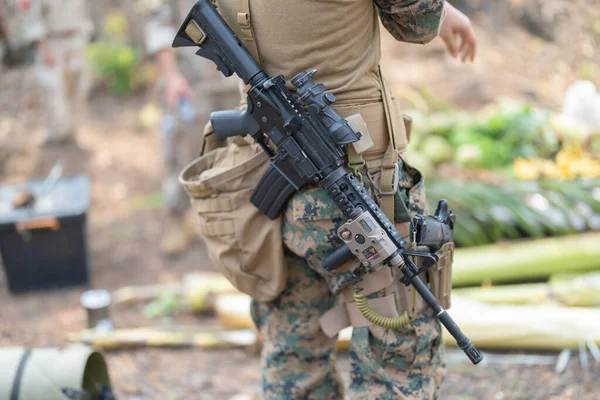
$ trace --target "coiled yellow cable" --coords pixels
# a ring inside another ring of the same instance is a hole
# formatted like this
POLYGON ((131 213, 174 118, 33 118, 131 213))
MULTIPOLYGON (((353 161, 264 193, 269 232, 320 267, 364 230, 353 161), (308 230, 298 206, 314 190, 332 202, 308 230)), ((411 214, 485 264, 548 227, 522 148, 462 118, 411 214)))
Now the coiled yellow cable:
POLYGON ((366 295, 359 292, 355 292, 354 297, 357 307, 361 313, 367 320, 375 325, 390 329, 397 329, 405 327, 409 325, 412 320, 406 311, 401 316, 387 317, 382 315, 373 310, 369 304, 366 295))

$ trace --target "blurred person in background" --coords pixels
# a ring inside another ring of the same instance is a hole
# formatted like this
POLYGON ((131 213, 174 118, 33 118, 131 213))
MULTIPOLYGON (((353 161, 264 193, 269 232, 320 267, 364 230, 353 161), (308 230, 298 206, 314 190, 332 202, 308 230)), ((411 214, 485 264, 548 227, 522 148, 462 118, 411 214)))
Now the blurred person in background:
MULTIPOLYGON (((4 60, 4 56, 9 50, 9 36, 8 29, 7 20, 5 16, 5 12, 3 3, 0 3, 0 60, 4 60)), ((2 64, 0 61, 0 70, 2 64)))
MULTIPOLYGON (((165 223, 160 246, 163 253, 168 256, 174 256, 182 253, 189 248, 192 238, 196 237, 194 226, 196 219, 186 218, 190 210, 190 200, 179 181, 179 175, 185 166, 200 154, 203 138, 202 128, 208 120, 210 113, 215 110, 234 108, 239 101, 239 92, 234 80, 225 80, 212 64, 196 56, 194 51, 175 53, 171 47, 179 26, 184 19, 192 1, 172 0, 159 6, 150 6, 150 15, 145 28, 146 50, 154 59, 158 67, 161 79, 159 88, 163 116, 161 125, 162 135, 163 178, 162 189, 166 212, 165 223)), ((146 2, 153 4, 157 2, 146 2)))
POLYGON ((51 146, 75 143, 80 121, 86 106, 90 84, 90 75, 86 60, 86 48, 92 33, 92 22, 88 19, 87 0, 20 0, 20 8, 24 12, 25 34, 37 44, 36 67, 36 75, 42 90, 41 99, 47 110, 47 122, 46 145, 51 146))

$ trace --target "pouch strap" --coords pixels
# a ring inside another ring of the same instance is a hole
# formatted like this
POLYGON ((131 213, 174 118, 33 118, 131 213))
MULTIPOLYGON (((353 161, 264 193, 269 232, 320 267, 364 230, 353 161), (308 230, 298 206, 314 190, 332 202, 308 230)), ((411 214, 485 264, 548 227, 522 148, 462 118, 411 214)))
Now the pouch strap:
POLYGON ((215 198, 205 198, 199 199, 195 198, 191 198, 192 205, 195 211, 199 213, 210 213, 225 212, 229 212, 233 211, 233 207, 232 200, 226 197, 217 197, 215 198))
POLYGON ((441 249, 436 252, 439 258, 439 259, 435 266, 431 267, 429 271, 431 290, 438 300, 438 301, 443 308, 448 309, 451 307, 451 287, 453 258, 455 246, 453 242, 450 242, 443 245, 441 249))
POLYGON ((383 100, 389 137, 390 142, 387 150, 383 158, 379 190, 380 193, 379 204, 385 215, 392 221, 394 217, 394 201, 395 189, 397 189, 398 171, 396 166, 399 159, 398 143, 401 142, 400 134, 394 120, 392 113, 392 102, 391 93, 384 77, 381 71, 381 66, 378 69, 380 79, 382 84, 383 100))
MULTIPOLYGON (((389 286, 390 286, 394 283, 392 273, 390 267, 384 267, 364 277, 362 281, 357 285, 362 288, 365 295, 369 295, 389 286)), ((350 302, 354 300, 354 289, 350 284, 341 292, 345 301, 350 302)))
POLYGON ((251 22, 251 18, 249 0, 240 0, 239 5, 239 11, 237 15, 237 20, 241 30, 241 37, 244 41, 248 50, 258 63, 262 65, 260 58, 253 28, 251 22))
POLYGON ((343 302, 337 305, 333 308, 329 310, 323 315, 320 317, 319 322, 322 331, 330 338, 334 337, 342 330, 347 327, 351 325, 346 307, 347 303, 343 302))
MULTIPOLYGON (((391 269, 386 267, 368 275, 359 283, 365 294, 371 294, 385 289, 385 296, 368 300, 369 304, 373 310, 382 315, 392 317, 398 316, 406 311, 411 315, 425 307, 425 301, 416 293, 412 287, 407 287, 401 284, 398 277, 394 277, 391 269)), ((333 337, 348 326, 359 327, 374 325, 366 320, 357 307, 355 301, 350 301, 353 297, 354 290, 351 286, 342 291, 342 302, 324 314, 319 321, 322 331, 329 337, 333 337)))
POLYGON ((198 224, 199 230, 202 235, 212 237, 218 236, 233 235, 235 232, 235 227, 233 221, 229 220, 223 220, 221 221, 208 222, 204 224, 198 224))
POLYGON ((366 163, 363 157, 363 153, 374 146, 367 124, 360 113, 356 113, 345 118, 356 131, 361 132, 362 136, 360 140, 347 147, 347 164, 352 170, 362 184, 363 183, 363 176, 359 170, 366 166, 366 163))
POLYGON ((356 151, 353 146, 347 146, 347 161, 348 159, 347 165, 362 182, 362 175, 360 175, 359 171, 362 167, 366 166, 365 160, 363 158, 362 154, 356 151))

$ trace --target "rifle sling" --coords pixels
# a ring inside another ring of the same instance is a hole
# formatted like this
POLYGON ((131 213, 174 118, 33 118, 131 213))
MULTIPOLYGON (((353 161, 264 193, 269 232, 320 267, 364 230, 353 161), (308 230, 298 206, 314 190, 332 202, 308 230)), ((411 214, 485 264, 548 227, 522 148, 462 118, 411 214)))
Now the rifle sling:
POLYGON ((250 7, 249 0, 240 0, 239 5, 239 11, 237 15, 237 21, 240 27, 241 31, 241 37, 245 44, 248 50, 258 63, 262 65, 251 21, 250 7))

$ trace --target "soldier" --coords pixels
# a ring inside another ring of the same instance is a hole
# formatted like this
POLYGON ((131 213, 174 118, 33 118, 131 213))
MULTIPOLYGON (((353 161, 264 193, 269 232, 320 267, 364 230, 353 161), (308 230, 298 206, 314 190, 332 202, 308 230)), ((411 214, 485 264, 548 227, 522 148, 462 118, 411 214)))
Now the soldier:
POLYGON ((92 25, 89 19, 85 0, 21 0, 21 7, 25 13, 26 34, 37 44, 36 75, 45 93, 41 98, 48 111, 46 146, 61 145, 70 142, 75 143, 80 121, 87 101, 90 84, 90 75, 87 67, 85 50, 92 33, 92 25))
POLYGON ((185 16, 182 12, 188 9, 189 1, 172 0, 168 4, 152 10, 151 15, 146 25, 145 34, 147 52, 154 57, 161 75, 160 90, 161 104, 163 109, 162 132, 163 183, 162 188, 166 213, 164 230, 160 246, 163 253, 168 256, 180 254, 188 248, 191 240, 197 234, 186 219, 186 214, 189 208, 189 199, 179 181, 179 174, 185 165, 198 156, 202 142, 202 133, 200 128, 208 119, 210 112, 234 107, 237 103, 239 91, 236 83, 225 79, 216 70, 213 65, 196 57, 193 52, 185 54, 175 54, 171 46, 177 27, 185 16))
MULTIPOLYGON (((353 294, 351 271, 342 269, 331 274, 322 265, 324 257, 340 244, 335 231, 343 221, 339 210, 323 188, 310 186, 292 196, 282 218, 282 232, 288 268, 286 288, 274 301, 252 303, 252 316, 262 337, 263 394, 265 399, 343 399, 343 386, 335 366, 335 334, 349 321, 361 322, 354 327, 350 350, 352 368, 349 396, 354 399, 437 399, 444 372, 443 349, 440 324, 431 310, 396 279, 370 280, 370 299, 384 300, 389 310, 411 312, 411 325, 398 329, 390 329, 367 323, 350 315, 351 305, 346 307, 348 288, 353 294)), ((343 117, 359 115, 374 144, 364 154, 348 154, 348 167, 359 173, 368 189, 380 202, 383 211, 395 220, 399 231, 408 237, 407 226, 412 214, 426 212, 423 175, 399 156, 408 144, 406 130, 398 125, 399 110, 390 107, 389 92, 379 70, 380 48, 379 21, 399 41, 426 44, 440 34, 451 54, 465 61, 473 59, 477 45, 469 19, 443 0, 355 0, 339 1, 317 0, 217 0, 218 10, 270 76, 282 74, 289 80, 300 71, 317 68, 317 78, 338 98, 334 106, 343 117)), ((175 87, 184 93, 186 89, 180 78, 175 87)), ((365 285, 374 274, 368 274, 360 284, 365 285)))
POLYGON ((4 14, 4 5, 0 4, 0 59, 4 60, 5 53, 9 52, 9 40, 8 27, 5 15, 4 14))

